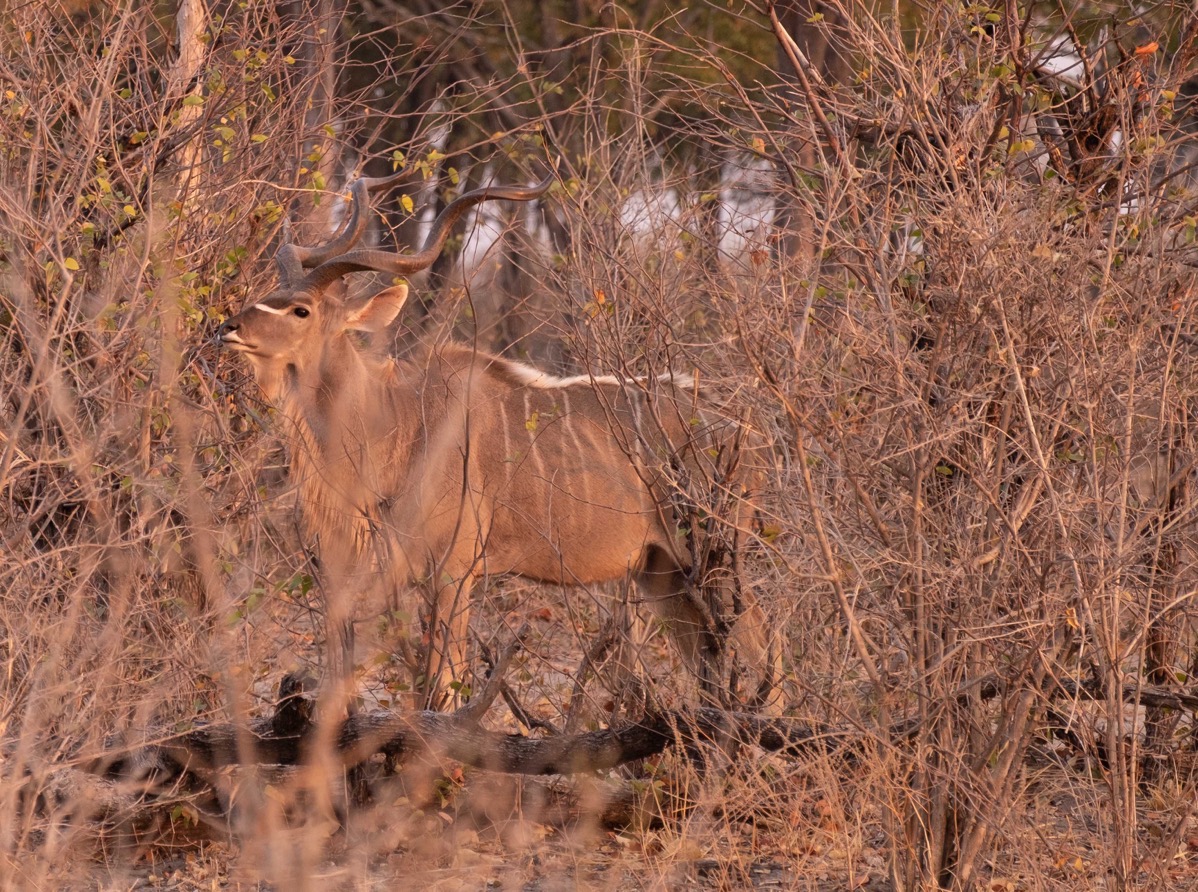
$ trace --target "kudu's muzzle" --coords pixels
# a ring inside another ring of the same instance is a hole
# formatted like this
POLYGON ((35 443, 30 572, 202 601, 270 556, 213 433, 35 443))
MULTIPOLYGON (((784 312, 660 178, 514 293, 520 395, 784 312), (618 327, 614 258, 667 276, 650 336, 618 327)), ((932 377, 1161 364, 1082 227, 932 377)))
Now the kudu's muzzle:
POLYGON ((244 343, 236 333, 240 326, 234 316, 220 325, 217 330, 215 336, 215 340, 218 346, 225 346, 244 343))

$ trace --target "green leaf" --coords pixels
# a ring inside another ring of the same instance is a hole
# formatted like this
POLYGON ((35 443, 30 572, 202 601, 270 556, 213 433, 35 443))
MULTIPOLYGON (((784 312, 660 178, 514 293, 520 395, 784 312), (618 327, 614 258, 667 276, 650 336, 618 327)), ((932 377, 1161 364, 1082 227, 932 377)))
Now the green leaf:
POLYGON ((64 261, 64 266, 71 271, 77 271, 81 268, 78 262, 74 257, 67 257, 64 261))
POLYGON ((202 106, 204 102, 203 96, 196 94, 191 94, 184 98, 182 105, 185 107, 195 107, 202 106))

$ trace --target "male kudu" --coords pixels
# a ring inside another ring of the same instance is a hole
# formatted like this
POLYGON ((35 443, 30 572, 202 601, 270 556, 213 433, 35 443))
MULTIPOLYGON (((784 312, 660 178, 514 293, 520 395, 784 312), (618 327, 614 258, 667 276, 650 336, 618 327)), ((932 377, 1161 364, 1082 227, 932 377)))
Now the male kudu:
MULTIPOLYGON (((344 301, 328 293, 329 286, 350 272, 368 270, 404 277, 431 266, 461 214, 483 200, 529 201, 547 193, 551 178, 533 188, 493 187, 467 192, 443 209, 419 254, 354 249, 366 226, 369 194, 390 187, 394 178, 358 179, 352 188, 353 212, 339 234, 318 248, 283 245, 276 258, 281 275, 278 290, 249 304, 220 327, 218 341, 248 358, 261 388, 290 426, 292 474, 299 488, 304 534, 314 542, 326 583, 356 591, 431 583, 435 594, 428 606, 434 688, 462 678, 471 585, 483 574, 514 574, 538 581, 574 585, 636 577, 648 604, 673 633, 687 662, 712 689, 732 648, 751 669, 761 691, 768 690, 775 667, 766 620, 752 593, 727 579, 714 599, 694 579, 697 527, 719 533, 734 550, 753 514, 747 485, 755 475, 735 469, 747 434, 741 423, 700 406, 695 382, 583 376, 564 379, 454 343, 428 342, 403 361, 365 347, 359 333, 382 331, 397 318, 409 293, 407 284, 395 284, 366 300, 344 301), (686 488, 704 485, 709 504, 699 505, 686 488)), ((352 629, 352 610, 329 604, 330 630, 352 629)))

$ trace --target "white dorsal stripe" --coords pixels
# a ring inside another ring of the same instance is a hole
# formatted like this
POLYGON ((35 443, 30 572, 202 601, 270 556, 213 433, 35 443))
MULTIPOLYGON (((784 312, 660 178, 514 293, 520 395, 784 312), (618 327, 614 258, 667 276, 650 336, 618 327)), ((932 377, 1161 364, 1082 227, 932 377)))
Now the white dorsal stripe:
MULTIPOLYGON (((540 389, 552 389, 583 385, 620 385, 650 380, 644 376, 628 379, 621 379, 611 375, 590 375, 586 374, 567 377, 559 377, 544 372, 536 368, 516 362, 508 362, 507 367, 510 372, 522 385, 540 389)), ((684 373, 680 375, 673 372, 658 374, 655 379, 658 383, 671 383, 694 376, 684 373)))
POLYGON ((253 308, 275 315, 285 315, 289 312, 286 308, 283 309, 271 307, 264 303, 256 303, 253 308))

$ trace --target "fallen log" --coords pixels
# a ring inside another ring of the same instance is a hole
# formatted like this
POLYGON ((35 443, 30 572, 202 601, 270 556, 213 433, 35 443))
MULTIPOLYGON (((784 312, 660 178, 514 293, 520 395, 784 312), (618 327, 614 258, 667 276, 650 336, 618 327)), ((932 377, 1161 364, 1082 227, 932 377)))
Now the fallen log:
MULTIPOLYGON (((479 726, 477 710, 468 706, 456 712, 372 710, 344 718, 330 738, 336 760, 342 768, 351 769, 380 754, 397 763, 416 757, 452 759, 470 767, 526 775, 572 774, 609 769, 634 760, 646 758, 678 744, 692 751, 708 745, 748 744, 790 756, 841 744, 846 732, 823 732, 797 720, 763 717, 702 707, 685 712, 660 712, 610 728, 551 737, 536 738, 487 730, 479 726)), ((248 728, 231 724, 207 726, 168 738, 156 746, 164 762, 186 772, 209 772, 226 766, 252 764, 295 765, 310 757, 319 731, 307 692, 311 682, 288 676, 281 685, 279 705, 273 716, 255 721, 248 728)))
MULTIPOLYGON (((819 728, 790 718, 770 718, 700 706, 686 711, 661 711, 605 729, 537 738, 482 729, 478 704, 469 704, 456 712, 372 710, 347 717, 329 738, 337 764, 349 770, 381 754, 396 764, 412 758, 449 759, 478 769, 525 775, 564 775, 605 770, 679 746, 695 753, 708 746, 750 745, 788 756, 843 749, 846 743, 868 736, 864 730, 819 728)), ((315 683, 305 676, 289 675, 283 680, 275 713, 245 726, 226 724, 207 726, 168 738, 156 747, 162 758, 141 759, 142 764, 162 762, 185 772, 205 772, 228 766, 254 764, 297 765, 310 756, 319 729, 310 692, 315 683)), ((1129 687, 1122 692, 1124 700, 1193 709, 1198 698, 1189 693, 1129 687)), ((1058 681, 1057 690, 1070 696, 1093 697, 1098 694, 1086 685, 1058 681)), ((982 697, 996 696, 1003 688, 995 679, 982 679, 982 697)), ((891 727, 890 738, 902 738, 911 732, 910 719, 891 727)))
MULTIPOLYGON (((771 718, 704 707, 683 711, 661 711, 605 729, 537 737, 489 731, 480 726, 481 714, 499 690, 489 685, 477 700, 455 712, 374 710, 353 715, 328 728, 316 716, 315 683, 308 675, 292 674, 283 679, 274 713, 246 724, 222 723, 203 726, 118 755, 111 754, 87 767, 65 768, 38 794, 56 802, 87 801, 89 813, 100 820, 141 811, 156 799, 206 801, 219 813, 228 805, 219 794, 221 770, 255 765, 286 772, 317 760, 342 768, 348 780, 378 756, 386 757, 385 771, 403 762, 450 760, 487 771, 523 775, 567 775, 604 770, 680 747, 701 759, 705 749, 751 745, 787 756, 831 752, 848 761, 861 754, 860 743, 881 733, 892 742, 907 739, 919 726, 918 719, 906 718, 882 729, 818 727, 792 719, 771 718), (85 790, 83 797, 66 794, 85 790)), ((1190 691, 1128 685, 1120 692, 1124 701, 1194 710, 1198 697, 1190 691)), ((1059 679, 1045 695, 1092 699, 1104 693, 1094 684, 1059 679)), ((966 686, 960 696, 997 697, 1007 689, 998 676, 985 676, 966 686)))

